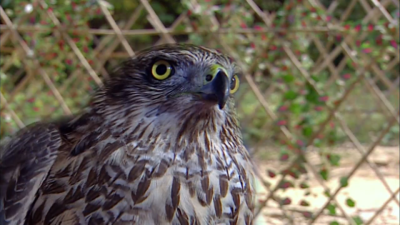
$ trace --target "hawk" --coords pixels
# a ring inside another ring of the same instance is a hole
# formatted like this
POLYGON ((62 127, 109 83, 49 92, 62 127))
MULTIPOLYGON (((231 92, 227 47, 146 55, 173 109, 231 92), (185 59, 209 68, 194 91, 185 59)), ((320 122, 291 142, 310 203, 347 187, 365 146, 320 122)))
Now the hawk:
POLYGON ((242 143, 240 127, 235 113, 233 95, 238 90, 241 71, 229 57, 214 50, 194 45, 175 44, 157 46, 140 52, 117 68, 111 77, 96 92, 86 108, 76 115, 58 120, 37 122, 18 132, 0 151, 0 224, 49 224, 53 225, 92 224, 194 224, 198 225, 219 224, 252 224, 254 208, 254 170, 249 154, 242 143))

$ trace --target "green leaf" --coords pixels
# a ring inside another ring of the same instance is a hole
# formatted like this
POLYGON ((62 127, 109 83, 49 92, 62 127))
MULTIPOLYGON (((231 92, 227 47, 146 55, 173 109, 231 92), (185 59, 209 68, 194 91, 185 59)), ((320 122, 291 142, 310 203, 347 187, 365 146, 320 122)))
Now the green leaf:
POLYGON ((284 95, 284 99, 288 100, 292 100, 296 99, 298 95, 295 91, 291 90, 287 91, 284 95))
POLYGON ((299 185, 301 189, 305 189, 310 187, 309 186, 307 183, 303 182, 301 182, 300 185, 299 185))
POLYGON ((354 222, 358 225, 364 224, 363 223, 362 219, 358 216, 354 216, 356 217, 353 217, 354 222))
POLYGON ((318 82, 319 80, 319 78, 315 75, 311 75, 311 77, 314 81, 318 82))
POLYGON ((355 203, 351 198, 347 198, 349 199, 346 199, 346 204, 350 207, 355 207, 355 203))
POLYGON ((303 119, 302 119, 300 123, 298 123, 299 126, 303 126, 307 124, 308 126, 308 124, 312 124, 312 120, 310 116, 309 115, 305 115, 303 119))
POLYGON ((326 136, 330 143, 331 142, 332 144, 338 141, 339 139, 339 138, 338 134, 336 130, 330 130, 327 135, 328 136, 326 136))
POLYGON ((328 210, 330 215, 336 215, 336 206, 332 204, 329 204, 327 207, 328 210))
POLYGON ((301 200, 300 203, 301 206, 310 206, 309 202, 305 200, 301 200))
POLYGON ((366 48, 370 48, 371 47, 370 43, 369 43, 366 42, 362 43, 360 47, 363 49, 366 48))
POLYGON ((295 79, 293 75, 287 74, 285 75, 283 75, 282 79, 283 79, 285 83, 290 83, 294 81, 295 79))
POLYGON ((324 180, 328 180, 329 171, 328 170, 324 168, 325 169, 321 169, 319 173, 320 173, 320 175, 324 180))
POLYGON ((330 154, 328 158, 331 165, 334 166, 339 166, 340 159, 341 159, 340 155, 336 154, 330 154))
POLYGON ((329 198, 331 195, 329 190, 325 190, 324 193, 325 196, 329 198))
POLYGON ((187 28, 185 27, 187 26, 180 24, 175 28, 177 32, 178 31, 183 31, 187 28))
POLYGON ((315 139, 314 144, 315 147, 319 147, 319 149, 322 145, 322 141, 319 139, 315 139))
POLYGON ((315 89, 309 84, 307 84, 306 87, 308 92, 305 97, 307 101, 313 103, 318 104, 319 102, 319 95, 315 89))
POLYGON ((330 221, 330 225, 338 225, 340 224, 336 221, 332 221, 331 223, 330 221))
POLYGON ((347 187, 348 185, 348 178, 346 177, 341 177, 340 180, 341 187, 347 187))
POLYGON ((312 127, 310 126, 306 126, 308 127, 304 127, 302 131, 303 135, 306 137, 310 137, 312 135, 313 131, 312 127))
POLYGON ((302 111, 302 106, 298 103, 292 103, 289 108, 290 112, 294 113, 295 115, 299 115, 302 111))

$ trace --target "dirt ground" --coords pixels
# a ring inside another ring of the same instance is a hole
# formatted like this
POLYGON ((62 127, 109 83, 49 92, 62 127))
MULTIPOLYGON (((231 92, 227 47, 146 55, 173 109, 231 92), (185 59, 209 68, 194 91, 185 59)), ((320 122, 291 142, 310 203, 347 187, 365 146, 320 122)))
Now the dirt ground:
MULTIPOLYGON (((338 203, 343 209, 348 217, 358 216, 365 222, 375 215, 384 203, 388 201, 390 195, 388 191, 376 174, 367 163, 363 163, 357 171, 351 178, 348 186, 340 190, 336 198, 338 203), (355 207, 350 207, 346 205, 346 199, 350 197, 355 201, 355 207)), ((311 175, 306 178, 311 188, 311 194, 304 197, 305 191, 299 188, 290 188, 285 191, 279 190, 276 195, 283 197, 287 197, 291 199, 291 205, 283 206, 285 214, 292 218, 292 222, 284 217, 281 210, 275 201, 269 200, 268 204, 261 212, 256 221, 256 225, 271 224, 309 224, 302 214, 306 211, 317 213, 321 207, 327 203, 327 197, 323 194, 324 189, 314 176, 311 175), (310 206, 304 207, 299 204, 300 200, 305 200, 309 202, 310 206)), ((399 146, 394 147, 377 147, 374 151, 368 158, 369 162, 374 162, 393 193, 399 189, 399 146)), ((333 193, 339 186, 340 177, 348 175, 362 156, 356 149, 348 148, 341 148, 335 152, 342 156, 341 163, 339 167, 332 168, 329 180, 325 184, 333 193)), ((400 217, 399 204, 392 199, 371 224, 384 225, 399 224, 400 217)), ((270 178, 267 174, 268 169, 277 170, 285 167, 284 163, 274 160, 264 160, 260 161, 256 160, 256 163, 262 176, 270 183, 273 189, 280 177, 270 178)), ((312 224, 329 224, 333 221, 337 221, 340 224, 349 224, 348 220, 343 215, 337 207, 337 216, 329 216, 327 210, 312 224)), ((268 196, 269 192, 260 182, 258 185, 258 201, 264 199, 268 196)), ((317 165, 320 160, 318 154, 312 152, 307 154, 307 159, 314 164, 317 165)), ((397 198, 399 201, 399 193, 396 193, 397 198)))

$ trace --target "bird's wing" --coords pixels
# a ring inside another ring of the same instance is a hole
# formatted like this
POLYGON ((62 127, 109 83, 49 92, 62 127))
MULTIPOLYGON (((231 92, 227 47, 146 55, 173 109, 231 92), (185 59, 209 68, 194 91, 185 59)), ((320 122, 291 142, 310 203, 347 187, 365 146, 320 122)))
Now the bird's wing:
POLYGON ((38 123, 28 127, 18 132, 15 136, 2 146, 0 146, 0 224, 23 224, 27 213, 35 198, 36 193, 48 173, 56 158, 58 150, 61 144, 61 138, 57 128, 51 124, 42 124, 38 123))

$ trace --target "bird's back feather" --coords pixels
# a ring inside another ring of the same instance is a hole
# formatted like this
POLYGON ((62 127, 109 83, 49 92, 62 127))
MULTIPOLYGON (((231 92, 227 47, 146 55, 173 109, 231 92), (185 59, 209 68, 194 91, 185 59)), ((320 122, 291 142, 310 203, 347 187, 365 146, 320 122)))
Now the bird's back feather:
POLYGON ((30 126, 22 130, 1 146, 0 153, 0 224, 23 224, 28 211, 34 200, 37 191, 47 175, 57 156, 57 152, 61 142, 61 138, 56 127, 50 124, 38 123, 30 126))

